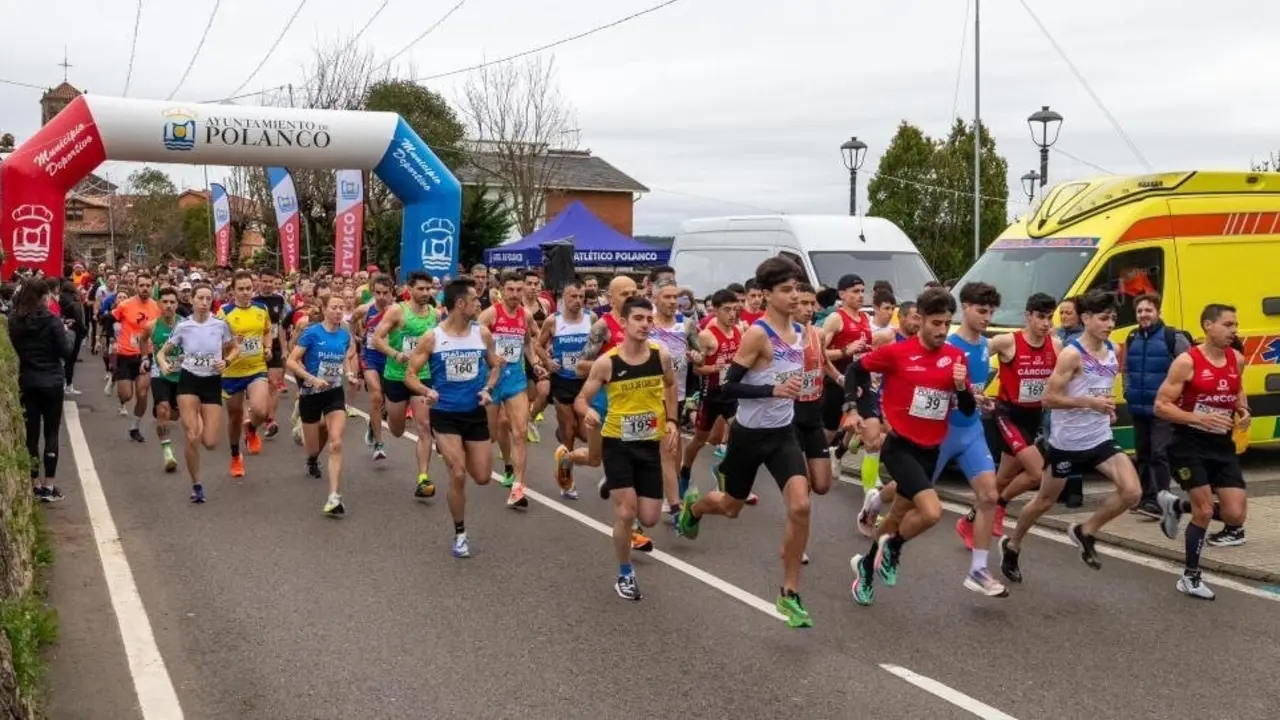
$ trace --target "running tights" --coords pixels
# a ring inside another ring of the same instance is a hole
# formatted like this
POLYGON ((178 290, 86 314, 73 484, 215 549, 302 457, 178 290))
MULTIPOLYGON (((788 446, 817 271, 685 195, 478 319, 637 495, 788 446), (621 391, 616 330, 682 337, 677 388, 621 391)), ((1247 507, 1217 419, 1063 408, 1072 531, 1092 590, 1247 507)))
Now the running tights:
POLYGON ((32 480, 40 478, 40 441, 43 433, 45 450, 43 456, 44 478, 51 479, 55 477, 59 452, 59 434, 63 411, 63 387, 54 388, 26 388, 21 390, 20 399, 24 410, 28 453, 31 459, 31 476, 32 480))

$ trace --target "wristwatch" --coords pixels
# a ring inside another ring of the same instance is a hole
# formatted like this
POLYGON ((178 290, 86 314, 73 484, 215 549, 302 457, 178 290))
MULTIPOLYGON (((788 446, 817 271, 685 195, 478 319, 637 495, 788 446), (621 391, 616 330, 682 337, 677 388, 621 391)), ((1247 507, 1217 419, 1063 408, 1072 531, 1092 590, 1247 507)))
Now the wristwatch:
POLYGON ((849 412, 855 410, 857 406, 857 402, 848 401, 850 402, 845 402, 842 406, 842 412, 849 412))

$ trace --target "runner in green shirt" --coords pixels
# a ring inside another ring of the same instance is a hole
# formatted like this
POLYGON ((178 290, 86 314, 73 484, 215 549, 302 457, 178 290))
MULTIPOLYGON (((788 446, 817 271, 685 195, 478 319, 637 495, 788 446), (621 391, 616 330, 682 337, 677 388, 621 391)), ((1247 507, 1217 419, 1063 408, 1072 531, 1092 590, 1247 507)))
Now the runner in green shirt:
MULTIPOLYGON (((152 352, 150 373, 153 402, 153 414, 156 420, 157 435, 161 443, 165 471, 171 473, 177 469, 177 461, 173 452, 168 424, 177 417, 177 394, 178 372, 162 376, 155 354, 166 344, 174 329, 181 320, 177 315, 178 301, 177 291, 168 286, 159 291, 158 300, 162 314, 151 324, 150 333, 152 352)), ((175 347, 171 353, 170 360, 177 357, 178 352, 175 347)))

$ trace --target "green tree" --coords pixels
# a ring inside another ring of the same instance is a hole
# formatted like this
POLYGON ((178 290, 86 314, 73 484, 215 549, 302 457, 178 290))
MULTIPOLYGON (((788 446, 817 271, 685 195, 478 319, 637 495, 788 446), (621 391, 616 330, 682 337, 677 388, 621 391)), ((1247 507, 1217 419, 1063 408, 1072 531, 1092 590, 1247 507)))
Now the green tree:
POLYGON ((501 194, 483 185, 464 188, 461 227, 459 235, 459 267, 468 267, 483 260, 484 251, 500 244, 508 237, 514 225, 509 207, 501 194))
POLYGON ((188 207, 182 212, 181 231, 184 244, 182 256, 190 260, 209 261, 213 259, 214 249, 212 238, 212 231, 211 218, 208 204, 202 202, 188 207))
MULTIPOLYGON (((973 128, 958 119, 945 139, 931 138, 904 120, 880 161, 876 175, 869 184, 870 213, 890 220, 907 232, 940 279, 958 277, 973 262, 973 128)), ((997 154, 994 140, 984 127, 982 133, 981 195, 980 245, 984 250, 1007 225, 1007 161, 997 154)))
MULTIPOLYGON (((123 249, 131 256, 134 245, 141 243, 148 247, 150 257, 154 260, 169 255, 180 255, 185 248, 181 214, 177 210, 177 188, 165 172, 152 167, 145 167, 130 174, 127 182, 128 188, 127 207, 120 239, 128 245, 123 249)), ((126 257, 120 253, 122 248, 117 248, 117 257, 126 257)))
POLYGON ((456 169, 465 159, 465 152, 462 146, 466 130, 455 111, 440 94, 411 80, 398 79, 375 82, 366 91, 363 106, 365 110, 392 112, 399 114, 407 123, 451 170, 456 169))

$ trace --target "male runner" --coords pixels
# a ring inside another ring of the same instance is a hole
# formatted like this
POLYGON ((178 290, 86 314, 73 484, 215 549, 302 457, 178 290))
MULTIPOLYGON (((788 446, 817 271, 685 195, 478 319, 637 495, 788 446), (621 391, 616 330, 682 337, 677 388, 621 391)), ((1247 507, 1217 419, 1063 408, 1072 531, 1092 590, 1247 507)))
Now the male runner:
POLYGON ((239 269, 233 276, 232 286, 233 301, 223 305, 218 314, 228 325, 240 346, 240 352, 234 362, 230 362, 222 374, 223 394, 227 401, 228 433, 231 454, 230 475, 234 478, 244 478, 245 472, 240 447, 241 435, 243 431, 247 451, 254 456, 262 451, 262 440, 256 428, 267 420, 272 391, 268 380, 266 362, 272 351, 270 343, 271 321, 266 307, 253 302, 254 291, 251 272, 239 269), (249 413, 244 412, 247 398, 249 413))
MULTIPOLYGON (((734 293, 727 288, 713 293, 711 301, 713 311, 707 317, 709 321, 699 335, 699 347, 703 360, 694 364, 694 372, 704 380, 704 387, 700 395, 692 439, 685 448, 678 481, 678 492, 682 498, 691 484, 691 470, 701 449, 709 442, 718 447, 724 440, 728 424, 737 412, 737 402, 723 394, 723 382, 733 358, 737 354, 742 338, 742 331, 737 324, 740 306, 734 293)), ((723 491, 718 474, 714 485, 723 491)))
MULTIPOLYGON (((692 316, 686 316, 677 312, 679 290, 673 277, 659 277, 653 287, 653 314, 649 329, 649 338, 665 348, 670 358, 675 379, 676 409, 684 403, 689 363, 700 364, 702 360, 698 328, 692 316)), ((681 496, 678 492, 678 480, 682 459, 679 432, 673 443, 662 450, 662 477, 667 509, 673 522, 679 515, 681 496)), ((668 416, 678 424, 679 412, 668 416)))
POLYGON ((725 479, 725 491, 713 491, 701 499, 696 488, 689 488, 677 524, 677 532, 690 540, 698 536, 700 520, 707 514, 736 518, 744 506, 761 464, 767 468, 781 491, 787 512, 783 557, 783 579, 776 605, 778 612, 786 617, 789 628, 812 627, 812 619, 798 594, 800 571, 809 533, 810 493, 807 465, 794 428, 794 402, 802 390, 805 338, 800 326, 792 320, 803 272, 795 263, 783 257, 772 257, 759 265, 754 280, 767 299, 765 315, 748 328, 726 374, 724 388, 727 397, 739 399, 739 407, 730 432, 727 451, 722 466, 725 479))
POLYGON ((739 321, 743 329, 748 328, 765 315, 765 310, 763 306, 765 296, 755 278, 750 278, 743 285, 744 290, 743 297, 739 299, 740 304, 739 321))
MULTIPOLYGON (((523 509, 528 507, 525 488, 529 418, 528 378, 525 373, 524 361, 532 352, 532 324, 522 304, 523 282, 521 275, 513 272, 504 275, 501 301, 480 313, 478 322, 491 334, 502 363, 498 384, 494 390, 491 403, 487 408, 489 426, 496 434, 505 469, 500 484, 510 488, 507 507, 523 509)), ((538 379, 546 375, 540 360, 530 360, 538 379)))
POLYGON ((1188 490, 1187 501, 1166 490, 1159 494, 1163 530, 1170 539, 1176 537, 1181 514, 1190 512, 1192 517, 1185 534, 1185 569, 1176 586, 1179 591, 1194 598, 1213 600, 1216 594, 1202 582, 1199 562, 1210 519, 1220 519, 1230 528, 1242 527, 1247 513, 1246 484, 1231 435, 1237 424, 1246 429, 1250 423, 1250 412, 1241 382, 1246 359, 1231 347, 1238 333, 1237 312, 1232 305, 1208 304, 1200 314, 1205 341, 1175 359, 1154 403, 1157 416, 1174 423, 1174 440, 1169 449, 1171 468, 1188 490))
MULTIPOLYGON (((407 413, 411 409, 418 436, 415 451, 417 474, 414 496, 418 498, 432 497, 436 491, 429 475, 431 440, 430 412, 425 398, 412 392, 407 381, 406 367, 418 344, 438 325, 439 319, 431 297, 431 278, 423 271, 413 271, 406 277, 410 300, 388 306, 376 327, 372 342, 374 349, 386 356, 382 380, 382 388, 387 404, 387 422, 393 437, 402 437, 406 429, 407 413)), ((419 380, 429 380, 432 368, 425 363, 419 366, 419 380)))
MULTIPOLYGON (((970 568, 962 584, 970 591, 990 597, 1007 597, 1007 588, 993 577, 988 569, 989 548, 998 495, 994 462, 985 435, 981 413, 949 413, 949 429, 941 446, 931 480, 935 483, 948 464, 954 460, 970 485, 975 497, 975 519, 970 521, 962 517, 956 529, 968 528, 970 535, 961 534, 972 553, 970 568)), ((995 309, 999 307, 1002 298, 995 287, 987 283, 971 282, 960 288, 961 321, 958 329, 949 336, 947 342, 965 353, 968 379, 978 405, 985 408, 991 404, 984 394, 990 371, 990 354, 988 340, 984 335, 995 309)))
POLYGON ((179 323, 156 355, 163 376, 178 371, 177 404, 185 436, 184 456, 191 481, 190 502, 198 504, 206 502, 200 475, 199 448, 214 449, 218 439, 222 414, 222 391, 221 374, 242 350, 227 323, 211 314, 213 299, 211 287, 203 282, 195 286, 192 302, 193 315, 179 323), (176 368, 172 363, 176 359, 180 362, 176 368))
POLYGON ((272 439, 279 433, 279 427, 276 421, 280 393, 284 387, 284 361, 287 353, 284 333, 282 325, 286 303, 281 290, 282 279, 272 270, 264 270, 259 277, 259 293, 253 298, 253 302, 266 308, 270 323, 269 337, 271 352, 266 361, 270 391, 269 395, 267 418, 264 434, 265 438, 272 439))
MULTIPOLYGON (((530 415, 532 419, 528 424, 527 437, 529 443, 540 443, 541 438, 538 425, 542 420, 543 413, 548 403, 550 388, 550 381, 546 372, 539 376, 528 355, 539 358, 535 347, 533 352, 527 353, 522 363, 528 384, 527 391, 530 407, 530 415)), ((532 336, 537 337, 550 312, 550 304, 541 296, 542 278, 535 270, 525 270, 521 303, 526 317, 530 319, 532 336)))
POLYGON ((613 506, 613 545, 620 568, 614 589, 622 599, 637 601, 643 598, 631 563, 632 529, 637 520, 642 526, 651 527, 660 519, 664 479, 663 455, 674 449, 678 435, 676 389, 676 379, 671 356, 663 345, 650 339, 650 327, 653 320, 653 304, 642 298, 631 298, 620 307, 625 323, 625 340, 595 361, 575 402, 575 410, 582 415, 587 426, 599 428, 602 436, 602 451, 607 481, 605 487, 613 506), (607 415, 602 418, 590 404, 603 387, 609 399, 607 415))
POLYGON ((471 554, 465 526, 466 478, 469 473, 476 484, 485 485, 490 481, 492 466, 491 444, 486 406, 492 403, 492 393, 497 384, 501 366, 492 336, 487 329, 475 321, 480 311, 474 283, 466 278, 449 281, 444 290, 445 319, 421 338, 411 357, 404 383, 410 391, 423 397, 430 406, 430 424, 434 431, 437 446, 444 458, 450 477, 448 502, 455 532, 452 553, 455 558, 469 558, 471 554), (426 388, 421 378, 430 375, 433 388, 426 388), (430 373, 419 372, 429 361, 430 373))
POLYGON ((373 340, 377 328, 386 311, 392 304, 394 284, 389 276, 378 274, 370 280, 371 300, 357 308, 351 323, 353 337, 364 338, 364 346, 361 358, 361 363, 364 382, 370 401, 370 412, 365 435, 365 443, 372 447, 374 461, 385 460, 387 456, 382 436, 382 419, 384 414, 385 398, 381 381, 388 357, 375 347, 373 340))
MULTIPOLYGON (((1043 394, 1061 348, 1061 342, 1050 336, 1055 300, 1047 294, 1036 293, 1029 297, 1025 306, 1024 329, 1000 335, 990 340, 989 351, 998 358, 999 389, 992 413, 984 421, 988 447, 1001 454, 996 476, 998 496, 991 532, 994 537, 1003 537, 1007 504, 1021 494, 1039 486, 1045 464, 1035 438, 1043 425, 1043 394)), ((956 529, 967 545, 972 547, 975 515, 974 511, 957 521, 956 529)))
POLYGON ((871 327, 873 334, 892 327, 892 321, 897 305, 892 289, 878 284, 873 293, 871 327))
POLYGON ((1012 535, 1001 542, 1002 572, 1012 582, 1021 582, 1020 557, 1022 539, 1034 524, 1056 501, 1069 475, 1096 470, 1116 484, 1116 489, 1084 524, 1071 524, 1065 534, 1079 548, 1081 560, 1095 570, 1101 567, 1095 548, 1095 535, 1104 526, 1140 500, 1141 488, 1135 467, 1114 439, 1111 427, 1115 420, 1115 381, 1119 373, 1116 353, 1108 338, 1115 324, 1116 302, 1114 294, 1093 289, 1077 301, 1084 330, 1058 354, 1054 370, 1047 381, 1044 394, 1044 406, 1050 409, 1050 429, 1046 449, 1046 468, 1039 492, 1022 510, 1012 535))
POLYGON ((344 378, 357 388, 359 380, 354 343, 348 330, 342 326, 343 300, 337 296, 331 296, 325 309, 323 322, 309 325, 291 351, 286 364, 299 382, 299 413, 302 421, 308 474, 317 479, 322 476, 318 462, 319 453, 328 445, 329 496, 321 511, 328 517, 338 517, 346 514, 341 495, 342 438, 346 422, 346 406, 343 385, 344 378))
POLYGON ((953 404, 965 415, 976 414, 976 399, 969 382, 965 353, 946 340, 956 305, 955 299, 941 288, 923 291, 916 303, 923 322, 917 337, 882 346, 851 362, 844 380, 849 413, 842 422, 846 429, 855 431, 875 411, 876 399, 871 390, 871 373, 881 373, 881 412, 891 429, 884 443, 883 460, 898 486, 891 509, 866 555, 856 554, 850 561, 855 576, 850 590, 857 605, 871 605, 874 599, 873 576, 878 575, 887 586, 896 586, 904 543, 930 529, 941 518, 942 506, 932 482, 953 404))
MULTIPOLYGON (((800 394, 795 403, 795 428, 798 442, 807 462, 810 490, 824 496, 830 489, 832 481, 832 466, 828 443, 822 423, 821 397, 824 378, 836 375, 834 367, 823 351, 821 332, 812 323, 817 308, 816 291, 809 283, 801 282, 798 286, 798 301, 793 318, 801 325, 804 339, 803 373, 800 394)), ((810 563, 807 551, 802 557, 802 565, 810 563)))
POLYGON ((133 413, 128 436, 136 442, 146 442, 140 430, 141 420, 145 412, 150 387, 149 366, 149 326, 160 314, 160 307, 151 297, 152 278, 144 271, 135 280, 136 295, 117 304, 111 314, 118 325, 118 335, 116 345, 116 362, 113 377, 122 411, 130 399, 134 400, 133 413))
MULTIPOLYGON (((826 319, 823 326, 824 344, 827 356, 834 364, 838 372, 845 373, 852 360, 871 349, 873 335, 869 318, 861 312, 865 289, 865 282, 857 274, 846 274, 836 282, 842 305, 826 319)), ((864 491, 868 491, 879 482, 879 454, 882 441, 882 429, 877 415, 862 418, 860 440, 865 451, 860 474, 864 491)), ((845 388, 829 380, 824 385, 823 420, 829 441, 834 441, 840 428, 844 404, 845 388)), ((842 441, 836 446, 847 444, 842 441)))
POLYGON ((544 322, 535 345, 550 373, 550 393, 554 403, 561 443, 555 451, 555 476, 563 498, 575 500, 579 499, 572 473, 572 463, 569 459, 577 440, 581 437, 574 402, 585 381, 577 376, 577 365, 586 345, 594 318, 584 307, 584 287, 579 280, 570 280, 562 291, 559 310, 544 322))
POLYGON ((179 321, 177 314, 178 298, 177 293, 172 287, 165 287, 159 293, 160 316, 149 323, 146 329, 150 336, 150 345, 153 349, 150 384, 157 435, 160 441, 165 472, 173 473, 177 467, 177 460, 173 453, 168 424, 177 417, 177 387, 180 376, 179 372, 161 373, 161 365, 158 361, 159 349, 164 347, 179 321))

